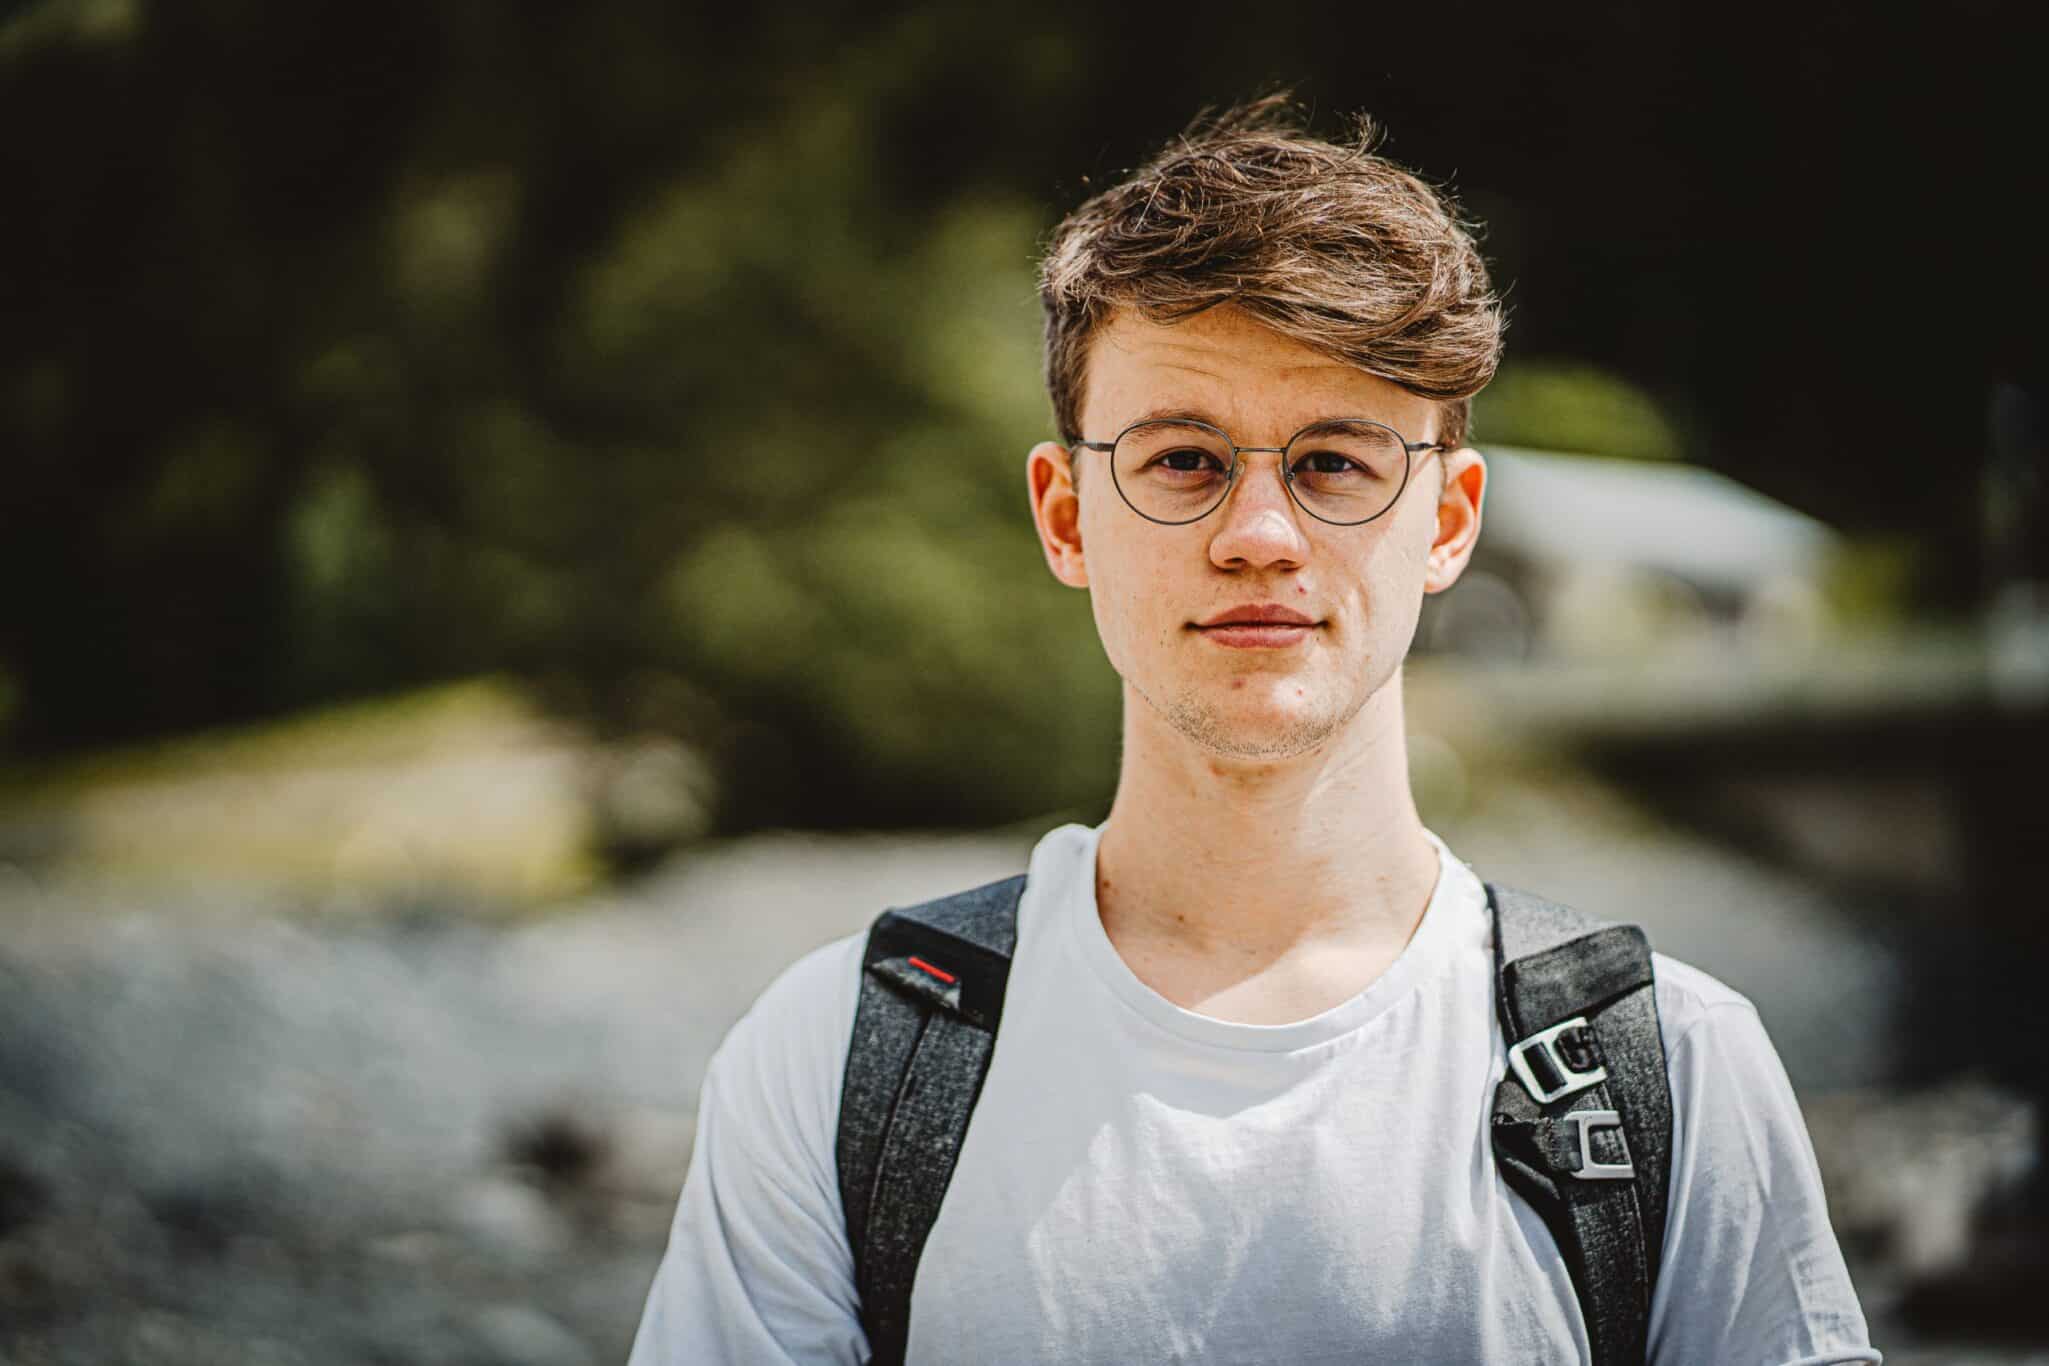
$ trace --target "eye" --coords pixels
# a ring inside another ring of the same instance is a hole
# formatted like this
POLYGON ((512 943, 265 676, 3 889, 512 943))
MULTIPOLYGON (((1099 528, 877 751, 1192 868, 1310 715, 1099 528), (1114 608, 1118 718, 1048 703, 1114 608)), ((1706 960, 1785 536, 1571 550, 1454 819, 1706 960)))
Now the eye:
POLYGON ((1168 450, 1153 457, 1152 463, 1178 473, 1201 473, 1214 471, 1221 468, 1216 456, 1212 453, 1198 448, 1186 447, 1168 450))
POLYGON ((1294 469, 1296 473, 1321 476, 1343 475, 1363 468, 1358 462, 1337 451, 1327 450, 1310 451, 1295 462, 1294 469))

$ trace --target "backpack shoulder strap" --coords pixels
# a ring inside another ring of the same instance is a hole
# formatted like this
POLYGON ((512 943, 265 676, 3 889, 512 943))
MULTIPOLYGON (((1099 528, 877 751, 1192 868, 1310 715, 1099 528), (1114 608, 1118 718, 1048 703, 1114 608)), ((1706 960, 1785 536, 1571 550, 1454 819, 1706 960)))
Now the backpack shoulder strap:
POLYGON ((869 930, 857 1012, 844 1075, 836 1148, 838 1176, 865 1330, 875 1366, 901 1362, 907 1345, 909 1302, 918 1261, 947 1187, 991 1060, 1016 938, 1017 912, 1026 878, 1020 875, 909 908, 884 912, 869 930))
POLYGON ((1508 887, 1486 886, 1494 920, 1498 1012, 1509 1063, 1495 1094, 1491 1131, 1496 1160, 1507 1182, 1538 1211, 1563 1252, 1589 1333, 1595 1366, 1639 1366, 1646 1360, 1650 1309, 1664 1236, 1672 1135, 1671 1101, 1648 941, 1639 926, 1607 923, 1508 887))

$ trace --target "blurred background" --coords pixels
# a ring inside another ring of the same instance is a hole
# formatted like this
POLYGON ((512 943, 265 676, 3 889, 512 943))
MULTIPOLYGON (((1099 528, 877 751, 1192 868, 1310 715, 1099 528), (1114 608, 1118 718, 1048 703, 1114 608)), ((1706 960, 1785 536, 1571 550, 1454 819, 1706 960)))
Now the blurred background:
POLYGON ((1022 454, 1051 427, 1039 376, 1035 249, 1057 218, 1208 106, 1290 84, 1332 134, 1350 109, 1384 121, 1390 155, 1458 193, 1509 299, 1509 362, 1475 410, 1494 475, 1480 560, 1424 617, 1408 683, 1415 784, 1427 821, 1484 874, 1649 926, 1654 941, 1754 998, 1802 1095, 1840 1234, 1879 1344, 1898 1362, 2049 1360, 2042 1126, 2049 690, 2049 356, 2041 332, 2039 17, 2023 5, 1552 10, 1045 3, 1004 13, 945 6, 389 3, 48 0, 0 5, 0 1049, 0 1361, 575 1364, 623 1360, 683 1176, 704 1059, 777 969, 881 909, 1015 872, 1045 829, 1105 815, 1116 767, 1117 693, 1082 596, 1045 574, 1023 502, 1022 454))

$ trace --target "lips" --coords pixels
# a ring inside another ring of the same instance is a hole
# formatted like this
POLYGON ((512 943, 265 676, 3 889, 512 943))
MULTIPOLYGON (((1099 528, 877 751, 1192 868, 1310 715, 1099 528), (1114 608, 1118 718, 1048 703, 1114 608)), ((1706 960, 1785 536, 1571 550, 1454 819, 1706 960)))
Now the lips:
POLYGON ((1294 646, 1312 637, 1319 624, 1315 620, 1284 606, 1268 603, 1236 608, 1220 613, 1197 625, 1196 629, 1210 642, 1240 649, 1282 649, 1294 646))
POLYGON ((1314 619, 1279 604, 1267 603, 1238 607, 1218 614, 1198 624, 1200 630, 1220 627, 1275 626, 1311 627, 1316 624, 1314 619))

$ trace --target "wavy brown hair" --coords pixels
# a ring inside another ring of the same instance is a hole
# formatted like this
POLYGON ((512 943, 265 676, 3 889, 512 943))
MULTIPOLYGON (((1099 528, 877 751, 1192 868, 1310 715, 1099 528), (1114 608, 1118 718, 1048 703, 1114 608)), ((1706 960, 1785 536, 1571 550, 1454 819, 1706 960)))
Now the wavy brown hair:
POLYGON ((1348 140, 1337 144, 1308 134, 1295 101, 1280 93, 1200 119, 1127 179, 1080 204, 1053 232, 1041 266, 1046 380, 1062 441, 1076 442, 1091 339, 1117 309, 1130 308, 1154 322, 1173 323, 1231 302, 1282 334, 1421 396, 1440 400, 1440 440, 1455 448, 1466 439, 1471 399, 1496 373, 1505 319, 1470 228, 1447 196, 1375 152, 1382 135, 1370 118, 1355 117, 1348 140))

